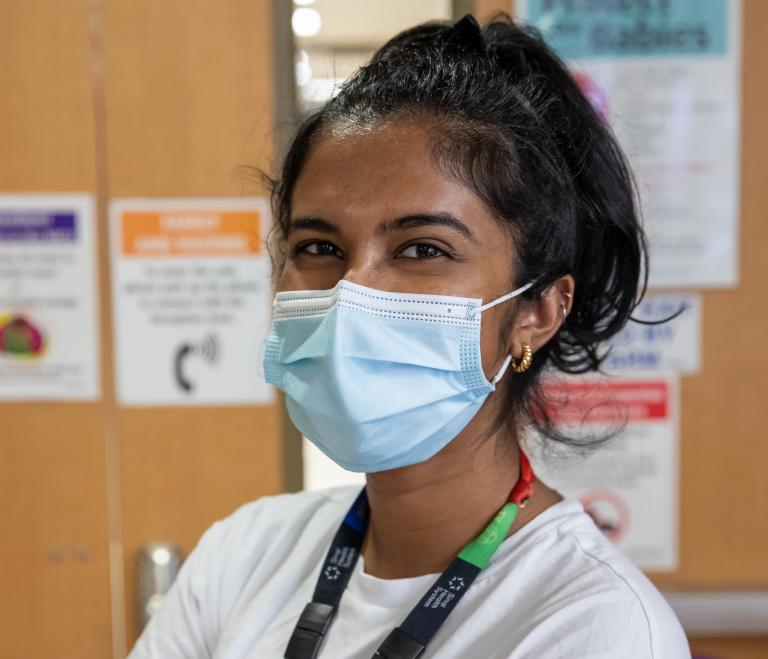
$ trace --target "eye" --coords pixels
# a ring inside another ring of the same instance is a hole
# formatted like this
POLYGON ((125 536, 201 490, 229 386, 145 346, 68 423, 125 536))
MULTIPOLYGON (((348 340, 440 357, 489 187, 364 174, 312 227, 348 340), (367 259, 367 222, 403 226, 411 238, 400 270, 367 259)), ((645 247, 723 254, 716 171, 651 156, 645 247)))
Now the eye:
POLYGON ((408 246, 401 251, 397 256, 401 257, 419 259, 430 259, 442 256, 449 256, 446 252, 435 245, 428 243, 417 243, 408 246))
POLYGON ((319 240, 314 241, 309 241, 299 244, 294 251, 295 254, 308 254, 314 256, 335 256, 340 258, 343 257, 343 252, 335 245, 329 241, 319 240))

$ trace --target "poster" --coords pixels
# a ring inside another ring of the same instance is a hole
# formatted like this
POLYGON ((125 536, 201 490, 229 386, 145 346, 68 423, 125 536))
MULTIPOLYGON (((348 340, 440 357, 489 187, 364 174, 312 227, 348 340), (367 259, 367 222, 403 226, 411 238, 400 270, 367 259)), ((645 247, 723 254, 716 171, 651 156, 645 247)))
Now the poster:
POLYGON ((264 380, 262 370, 263 344, 271 323, 271 264, 262 244, 269 222, 268 204, 263 198, 218 199, 114 200, 110 205, 110 229, 117 394, 119 403, 130 406, 270 403, 274 398, 273 390, 264 380))
POLYGON ((732 287, 738 283, 738 239, 740 134, 741 0, 651 0, 640 2, 619 2, 612 0, 516 0, 517 15, 539 28, 547 42, 565 59, 600 115, 609 122, 627 155, 638 184, 651 254, 650 287, 732 287))
POLYGON ((647 293, 640 305, 636 308, 632 315, 636 319, 646 321, 656 321, 678 315, 665 323, 652 325, 629 322, 622 331, 613 338, 610 344, 611 349, 603 366, 607 372, 629 371, 668 371, 691 375, 699 372, 701 365, 701 295, 696 293, 679 294, 647 293))
POLYGON ((572 450, 546 449, 547 439, 541 445, 535 438, 530 444, 535 471, 539 478, 565 495, 579 499, 598 526, 634 563, 645 570, 663 571, 676 569, 678 559, 678 439, 679 423, 678 382, 676 376, 655 374, 645 377, 587 377, 548 382, 544 385, 554 420, 563 428, 581 437, 591 435, 600 436, 622 423, 626 424, 622 432, 607 444, 581 455, 572 450))
POLYGON ((98 318, 97 309, 97 264, 94 214, 92 198, 86 194, 30 195, 0 195, 0 400, 54 400, 77 401, 97 399, 100 395, 98 318))

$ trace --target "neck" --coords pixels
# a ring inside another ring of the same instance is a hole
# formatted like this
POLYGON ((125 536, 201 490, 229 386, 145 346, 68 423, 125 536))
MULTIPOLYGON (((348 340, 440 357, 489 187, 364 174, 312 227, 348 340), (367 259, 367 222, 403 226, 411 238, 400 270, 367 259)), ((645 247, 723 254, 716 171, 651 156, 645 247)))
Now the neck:
MULTIPOLYGON (((461 434, 429 461, 399 469, 367 475, 367 493, 371 511, 369 526, 363 549, 366 573, 385 579, 406 578, 443 571, 465 545, 481 532, 506 501, 519 475, 519 461, 517 450, 500 446, 498 438, 489 438, 484 441, 461 434)), ((555 492, 536 480, 533 494, 526 507, 520 510, 510 532, 514 532, 543 510, 562 498, 555 492)))

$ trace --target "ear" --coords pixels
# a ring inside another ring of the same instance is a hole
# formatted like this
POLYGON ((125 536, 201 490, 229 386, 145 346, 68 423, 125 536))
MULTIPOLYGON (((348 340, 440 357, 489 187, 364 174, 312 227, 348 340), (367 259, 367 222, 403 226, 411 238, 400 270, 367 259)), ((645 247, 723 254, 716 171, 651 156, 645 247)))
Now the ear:
POLYGON ((536 298, 522 305, 512 332, 512 350, 513 357, 518 358, 523 352, 523 344, 529 345, 534 353, 549 341, 565 322, 567 316, 571 311, 575 287, 575 283, 572 275, 565 275, 554 282, 536 298))

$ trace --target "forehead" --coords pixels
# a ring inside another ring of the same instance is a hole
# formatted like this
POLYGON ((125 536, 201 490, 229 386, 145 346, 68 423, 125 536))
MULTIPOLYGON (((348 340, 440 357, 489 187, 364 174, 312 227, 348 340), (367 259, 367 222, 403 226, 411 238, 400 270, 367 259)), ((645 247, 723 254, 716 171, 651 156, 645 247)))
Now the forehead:
POLYGON ((473 192, 441 168, 432 155, 433 132, 426 123, 413 120, 403 120, 378 125, 368 130, 337 131, 324 135, 312 145, 294 189, 291 202, 293 216, 312 213, 338 221, 353 217, 357 223, 368 218, 373 222, 413 212, 449 210, 467 222, 492 225, 501 230, 482 200, 473 192))

